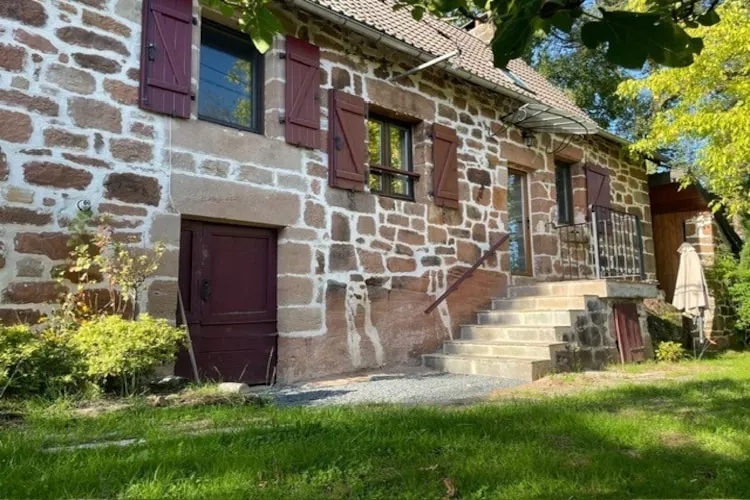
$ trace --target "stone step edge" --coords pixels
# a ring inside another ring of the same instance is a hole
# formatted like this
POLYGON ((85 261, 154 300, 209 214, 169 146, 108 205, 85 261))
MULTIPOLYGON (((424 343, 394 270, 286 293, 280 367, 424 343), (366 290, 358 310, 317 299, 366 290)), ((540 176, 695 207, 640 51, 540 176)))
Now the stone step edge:
POLYGON ((573 328, 573 325, 548 325, 544 326, 540 325, 523 325, 491 324, 460 324, 458 328, 482 328, 505 329, 526 329, 537 330, 552 329, 564 333, 573 328))
POLYGON ((586 309, 573 309, 563 308, 561 309, 550 309, 520 310, 516 311, 512 310, 483 309, 479 309, 474 312, 479 313, 486 313, 509 314, 534 314, 555 313, 568 312, 572 314, 582 314, 586 313, 586 309))
POLYGON ((461 354, 430 353, 421 355, 423 358, 428 357, 439 358, 460 359, 473 360, 488 361, 500 363, 531 364, 542 364, 551 363, 550 358, 536 358, 513 356, 484 356, 461 354))
POLYGON ((518 297, 496 296, 491 297, 491 301, 505 302, 516 301, 531 301, 541 299, 560 299, 564 300, 569 299, 601 299, 600 296, 588 293, 581 293, 583 294, 563 295, 553 295, 555 296, 545 295, 526 296, 518 297))
POLYGON ((488 346, 505 346, 538 347, 554 347, 565 346, 569 343, 560 341, 529 341, 503 340, 491 341, 467 339, 458 339, 454 340, 448 340, 443 343, 448 344, 456 344, 488 346))

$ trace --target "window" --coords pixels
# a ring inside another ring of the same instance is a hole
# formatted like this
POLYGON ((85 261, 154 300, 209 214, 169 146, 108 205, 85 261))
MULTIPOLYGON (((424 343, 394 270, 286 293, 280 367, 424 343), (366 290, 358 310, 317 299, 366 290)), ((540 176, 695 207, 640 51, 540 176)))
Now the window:
POLYGON ((371 116, 367 121, 369 175, 368 182, 371 192, 393 197, 414 200, 413 180, 419 176, 413 173, 411 146, 411 127, 407 124, 400 123, 380 117, 371 116))
POLYGON ((232 127, 260 133, 263 115, 262 110, 262 57, 254 47, 249 37, 204 19, 202 25, 200 59, 200 77, 198 103, 198 113, 200 119, 232 127))
POLYGON ((558 219, 558 225, 568 225, 574 223, 573 199, 571 171, 570 165, 565 163, 557 163, 556 168, 556 185, 557 197, 558 219))

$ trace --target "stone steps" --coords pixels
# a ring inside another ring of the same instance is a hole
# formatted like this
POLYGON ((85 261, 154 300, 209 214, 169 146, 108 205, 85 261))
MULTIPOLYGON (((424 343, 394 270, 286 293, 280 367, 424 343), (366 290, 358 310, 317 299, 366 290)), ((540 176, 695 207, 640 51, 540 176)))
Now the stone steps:
POLYGON ((565 349, 566 343, 562 342, 527 341, 488 341, 466 340, 457 340, 444 343, 443 348, 443 354, 449 354, 475 356, 517 357, 521 358, 544 359, 554 359, 555 352, 565 349))
POLYGON ((493 298, 491 309, 499 311, 524 311, 547 310, 581 310, 585 309, 586 299, 584 296, 557 296, 553 297, 531 297, 509 298, 493 298))
POLYGON ((572 327, 566 327, 510 326, 486 325, 478 325, 461 325, 461 339, 484 341, 503 341, 532 342, 539 341, 556 342, 564 340, 564 335, 570 333, 572 327))
POLYGON ((604 280, 591 280, 589 281, 553 282, 518 285, 512 285, 508 287, 508 297, 512 299, 524 297, 573 297, 590 295, 593 296, 606 296, 607 292, 607 282, 604 280))
POLYGON ((514 311, 492 310, 481 310, 477 312, 477 324, 484 325, 531 326, 547 326, 551 327, 560 326, 573 326, 577 315, 584 312, 583 310, 534 310, 514 311))
POLYGON ((552 371, 553 365, 551 359, 540 359, 513 357, 434 354, 428 354, 423 356, 424 363, 427 367, 452 373, 495 376, 531 382, 540 378, 552 371))

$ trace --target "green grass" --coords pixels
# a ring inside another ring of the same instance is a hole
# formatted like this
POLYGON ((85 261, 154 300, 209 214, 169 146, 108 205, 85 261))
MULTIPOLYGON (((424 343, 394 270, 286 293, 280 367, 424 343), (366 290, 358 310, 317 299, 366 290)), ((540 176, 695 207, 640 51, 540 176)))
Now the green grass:
POLYGON ((709 367, 690 377, 530 401, 517 401, 449 408, 380 406, 315 409, 229 405, 165 408, 152 408, 143 403, 95 417, 74 417, 68 404, 27 404, 27 420, 0 428, 0 497, 19 498, 105 497, 244 498, 443 498, 446 494, 445 478, 455 485, 459 498, 603 498, 750 497, 750 354, 731 353, 703 363, 709 367), (43 451, 45 447, 122 438, 143 438, 146 444, 52 453, 43 451), (231 428, 233 433, 189 435, 190 429, 231 428))

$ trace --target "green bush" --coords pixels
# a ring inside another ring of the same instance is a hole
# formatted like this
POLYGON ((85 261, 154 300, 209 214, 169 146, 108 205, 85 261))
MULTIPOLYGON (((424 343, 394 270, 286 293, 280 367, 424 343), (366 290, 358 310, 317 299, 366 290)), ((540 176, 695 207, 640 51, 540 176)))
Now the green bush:
POLYGON ((712 266, 706 269, 706 276, 708 284, 717 302, 730 304, 734 311, 736 320, 732 326, 741 337, 750 330, 750 245, 746 245, 738 258, 725 250, 718 253, 712 266))
POLYGON ((115 389, 127 393, 132 393, 157 366, 173 361, 184 338, 184 331, 170 325, 167 321, 153 318, 147 315, 142 315, 136 320, 127 320, 113 314, 84 322, 73 337, 72 343, 75 349, 80 353, 85 364, 86 374, 93 382, 107 389, 115 389))
POLYGON ((668 362, 678 362, 685 359, 687 357, 687 353, 680 343, 668 341, 658 343, 657 345, 655 354, 657 361, 668 362))
POLYGON ((51 331, 37 332, 25 325, 6 327, 0 326, 0 395, 58 394, 78 389, 82 379, 80 360, 75 352, 70 348, 68 336, 57 334, 51 331))

